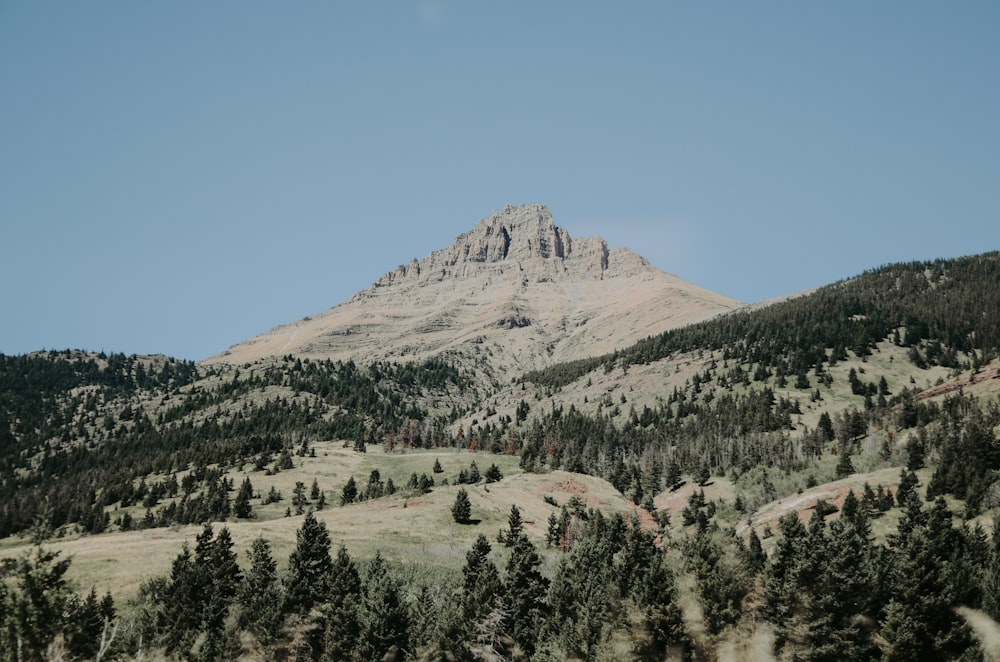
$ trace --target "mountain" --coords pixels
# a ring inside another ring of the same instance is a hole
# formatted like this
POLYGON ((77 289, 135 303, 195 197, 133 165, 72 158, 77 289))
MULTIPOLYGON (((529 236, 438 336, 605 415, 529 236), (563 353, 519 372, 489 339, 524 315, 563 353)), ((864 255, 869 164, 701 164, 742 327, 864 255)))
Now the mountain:
POLYGON ((610 249, 602 237, 577 239, 556 225, 545 205, 509 206, 478 222, 472 230, 457 237, 452 245, 387 273, 369 288, 323 313, 281 326, 234 346, 204 363, 241 364, 289 354, 303 358, 362 361, 389 360, 418 361, 441 355, 468 358, 488 367, 501 380, 554 363, 608 353, 665 330, 700 321, 739 307, 739 302, 693 285, 653 267, 645 259, 624 248, 610 249))

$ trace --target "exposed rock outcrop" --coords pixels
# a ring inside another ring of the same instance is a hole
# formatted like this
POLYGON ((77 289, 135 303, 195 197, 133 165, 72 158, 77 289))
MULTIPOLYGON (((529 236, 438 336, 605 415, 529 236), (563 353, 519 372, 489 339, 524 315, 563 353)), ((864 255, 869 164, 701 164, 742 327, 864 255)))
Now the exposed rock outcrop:
MULTIPOLYGON (((450 247, 432 253, 421 261, 414 260, 385 274, 367 290, 356 294, 355 299, 376 295, 380 289, 407 281, 425 282, 449 279, 466 279, 477 274, 502 272, 504 267, 516 268, 529 282, 568 276, 601 279, 610 267, 610 253, 606 241, 599 237, 575 239, 564 229, 556 226, 547 207, 539 204, 520 206, 511 205, 481 221, 470 231, 458 236, 450 247)), ((625 250, 616 256, 624 263, 630 263, 632 272, 637 268, 653 268, 645 261, 625 250)))

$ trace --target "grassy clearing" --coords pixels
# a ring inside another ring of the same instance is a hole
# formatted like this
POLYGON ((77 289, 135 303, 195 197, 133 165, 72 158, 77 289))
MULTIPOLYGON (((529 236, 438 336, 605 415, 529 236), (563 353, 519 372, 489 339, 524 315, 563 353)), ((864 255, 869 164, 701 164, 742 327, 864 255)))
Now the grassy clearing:
MULTIPOLYGON (((270 541, 279 566, 285 566, 304 516, 284 516, 297 480, 309 487, 314 477, 326 492, 329 506, 315 514, 327 525, 334 548, 343 544, 356 559, 371 558, 377 550, 392 561, 441 570, 458 570, 477 535, 481 533, 492 541, 505 526, 512 504, 521 508, 526 533, 543 549, 548 515, 559 510, 543 499, 550 495, 560 506, 576 495, 588 506, 611 512, 634 512, 636 508, 605 481, 598 478, 558 471, 545 474, 525 474, 518 469, 518 457, 438 450, 387 454, 376 447, 361 455, 337 442, 316 443, 316 457, 295 458, 295 468, 269 475, 264 472, 229 472, 237 487, 247 474, 257 493, 264 494, 273 486, 284 494, 284 502, 261 507, 259 495, 252 502, 258 518, 251 520, 233 520, 212 525, 217 529, 228 526, 242 564, 253 539, 263 537, 270 541), (413 472, 433 475, 438 484, 429 494, 411 495, 399 494, 341 507, 339 503, 341 488, 352 474, 362 490, 373 468, 402 487, 413 472), (505 476, 499 483, 465 485, 471 499, 473 524, 461 525, 454 522, 450 511, 459 487, 454 479, 474 460, 482 473, 494 462, 505 476), (432 474, 434 460, 438 459, 445 472, 432 474), (439 485, 446 477, 452 485, 439 485)), ((192 546, 202 526, 183 526, 54 539, 47 545, 73 558, 69 577, 83 589, 93 586, 100 592, 109 591, 117 598, 133 595, 145 579, 167 572, 185 540, 192 546)), ((0 557, 16 558, 29 549, 31 543, 20 537, 0 541, 0 557)), ((555 563, 550 554, 543 554, 548 565, 555 563)))

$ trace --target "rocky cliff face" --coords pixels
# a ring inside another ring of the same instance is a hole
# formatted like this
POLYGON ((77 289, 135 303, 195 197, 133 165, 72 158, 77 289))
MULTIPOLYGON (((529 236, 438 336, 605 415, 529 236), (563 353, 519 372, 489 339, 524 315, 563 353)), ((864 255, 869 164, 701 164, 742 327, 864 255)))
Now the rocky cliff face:
POLYGON ((556 225, 545 205, 509 206, 478 222, 470 231, 457 237, 452 245, 386 273, 369 288, 324 313, 273 330, 235 346, 206 362, 245 363, 288 354, 364 362, 375 360, 420 360, 443 354, 476 369, 486 381, 502 381, 550 363, 607 353, 664 330, 703 319, 740 306, 737 302, 692 285, 660 271, 627 249, 610 249, 601 237, 578 239, 556 225))
POLYGON ((602 238, 573 239, 566 230, 556 226, 548 209, 544 205, 533 204, 522 206, 508 205, 500 212, 480 221, 471 231, 458 236, 452 246, 434 252, 423 260, 401 265, 381 278, 368 290, 357 294, 354 299, 376 296, 380 288, 463 279, 479 274, 504 272, 504 266, 513 268, 530 280, 571 277, 602 279, 609 266, 609 249, 602 238))

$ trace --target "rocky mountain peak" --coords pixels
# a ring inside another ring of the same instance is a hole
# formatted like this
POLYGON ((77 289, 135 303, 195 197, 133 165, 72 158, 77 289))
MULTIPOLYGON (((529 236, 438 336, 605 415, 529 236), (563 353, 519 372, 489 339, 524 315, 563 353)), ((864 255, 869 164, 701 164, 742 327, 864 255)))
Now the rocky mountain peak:
MULTIPOLYGON (((378 289, 408 281, 441 280, 448 278, 466 278, 476 272, 503 271, 506 266, 521 270, 528 280, 545 280, 569 276, 601 279, 609 268, 610 253, 606 241, 599 237, 575 239, 564 229, 556 226, 548 208, 540 203, 517 206, 508 204, 503 210, 481 220, 469 231, 458 236, 450 247, 432 253, 421 261, 414 260, 385 274, 367 291, 356 295, 362 297, 374 294, 378 289)), ((648 266, 640 257, 639 262, 648 266)))
POLYGON ((467 251, 467 259, 473 261, 497 262, 501 260, 525 261, 535 259, 565 259, 572 250, 572 238, 565 230, 556 226, 547 207, 539 204, 521 206, 507 205, 502 212, 495 212, 489 218, 481 220, 470 232, 459 236, 452 248, 467 251))
POLYGON ((570 360, 607 353, 664 330, 703 319, 738 306, 738 302, 697 287, 661 271, 626 248, 610 249, 602 237, 575 238, 555 224, 548 208, 540 203, 520 206, 509 205, 481 220, 446 247, 389 271, 367 289, 327 311, 272 330, 234 346, 208 362, 244 363, 287 354, 325 359, 411 361, 447 354, 450 360, 465 364, 483 379, 504 382, 526 371, 555 361, 570 360))

